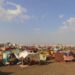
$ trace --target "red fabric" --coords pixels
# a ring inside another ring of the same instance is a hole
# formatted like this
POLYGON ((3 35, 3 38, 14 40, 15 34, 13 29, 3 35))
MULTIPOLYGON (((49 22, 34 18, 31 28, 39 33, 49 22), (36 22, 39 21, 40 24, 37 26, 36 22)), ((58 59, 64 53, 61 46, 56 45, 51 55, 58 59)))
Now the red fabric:
POLYGON ((73 60, 74 59, 73 56, 64 56, 64 60, 67 61, 73 60))
POLYGON ((61 53, 55 53, 55 60, 59 62, 60 62, 64 61, 63 56, 63 54, 61 53))

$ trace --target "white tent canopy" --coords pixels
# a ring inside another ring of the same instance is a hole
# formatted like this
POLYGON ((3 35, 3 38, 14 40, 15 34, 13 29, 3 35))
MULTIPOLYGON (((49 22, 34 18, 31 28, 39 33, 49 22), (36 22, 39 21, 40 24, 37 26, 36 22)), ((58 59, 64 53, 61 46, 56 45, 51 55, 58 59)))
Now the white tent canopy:
POLYGON ((21 52, 20 51, 19 55, 16 55, 15 53, 16 58, 18 59, 22 58, 26 58, 29 54, 29 52, 25 50, 21 52))

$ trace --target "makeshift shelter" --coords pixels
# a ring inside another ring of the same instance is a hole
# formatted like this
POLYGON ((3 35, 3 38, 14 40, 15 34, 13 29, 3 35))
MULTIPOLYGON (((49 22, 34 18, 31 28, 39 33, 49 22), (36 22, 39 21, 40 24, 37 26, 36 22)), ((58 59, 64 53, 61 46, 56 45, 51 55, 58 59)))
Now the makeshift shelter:
MULTIPOLYGON (((3 64, 7 65, 5 64, 11 64, 9 63, 11 58, 10 58, 12 55, 19 54, 20 50, 18 49, 13 49, 11 50, 7 50, 3 51, 3 61, 2 59, 3 63, 3 64)), ((12 60, 14 57, 16 59, 15 55, 13 58, 12 56, 12 60)))
POLYGON ((31 65, 38 63, 39 63, 40 60, 39 53, 29 53, 29 55, 27 57, 31 60, 29 61, 31 65))
POLYGON ((19 52, 18 56, 17 54, 15 54, 16 58, 22 61, 22 66, 24 64, 24 60, 29 54, 29 52, 25 50, 20 52, 19 52))
POLYGON ((1 51, 0 49, 0 65, 2 65, 3 53, 2 49, 1 51))
POLYGON ((42 61, 45 62, 46 60, 46 54, 44 52, 43 54, 39 52, 38 53, 30 52, 29 52, 26 50, 23 51, 18 54, 20 55, 15 55, 17 59, 18 58, 20 61, 21 59, 22 65, 26 62, 28 62, 28 64, 32 64, 30 65, 38 63, 42 61), (24 61, 25 61, 25 62, 24 63, 24 61))

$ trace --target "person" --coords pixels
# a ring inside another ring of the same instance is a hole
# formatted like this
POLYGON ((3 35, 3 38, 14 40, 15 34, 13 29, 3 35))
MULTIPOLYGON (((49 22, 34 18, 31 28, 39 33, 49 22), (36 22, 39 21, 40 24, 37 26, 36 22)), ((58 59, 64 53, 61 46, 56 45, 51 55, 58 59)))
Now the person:
POLYGON ((16 64, 18 61, 18 60, 15 56, 13 52, 12 54, 10 54, 8 58, 9 58, 9 61, 10 65, 16 64))

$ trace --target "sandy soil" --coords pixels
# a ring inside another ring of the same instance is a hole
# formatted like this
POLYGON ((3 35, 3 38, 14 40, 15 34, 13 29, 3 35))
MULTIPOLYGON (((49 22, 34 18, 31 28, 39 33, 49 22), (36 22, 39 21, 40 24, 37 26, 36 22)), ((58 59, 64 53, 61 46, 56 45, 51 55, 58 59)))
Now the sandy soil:
POLYGON ((75 62, 67 62, 69 63, 62 62, 58 63, 56 62, 54 63, 50 63, 46 65, 34 65, 23 68, 18 65, 12 66, 4 66, 0 67, 0 75, 75 75, 75 62))

